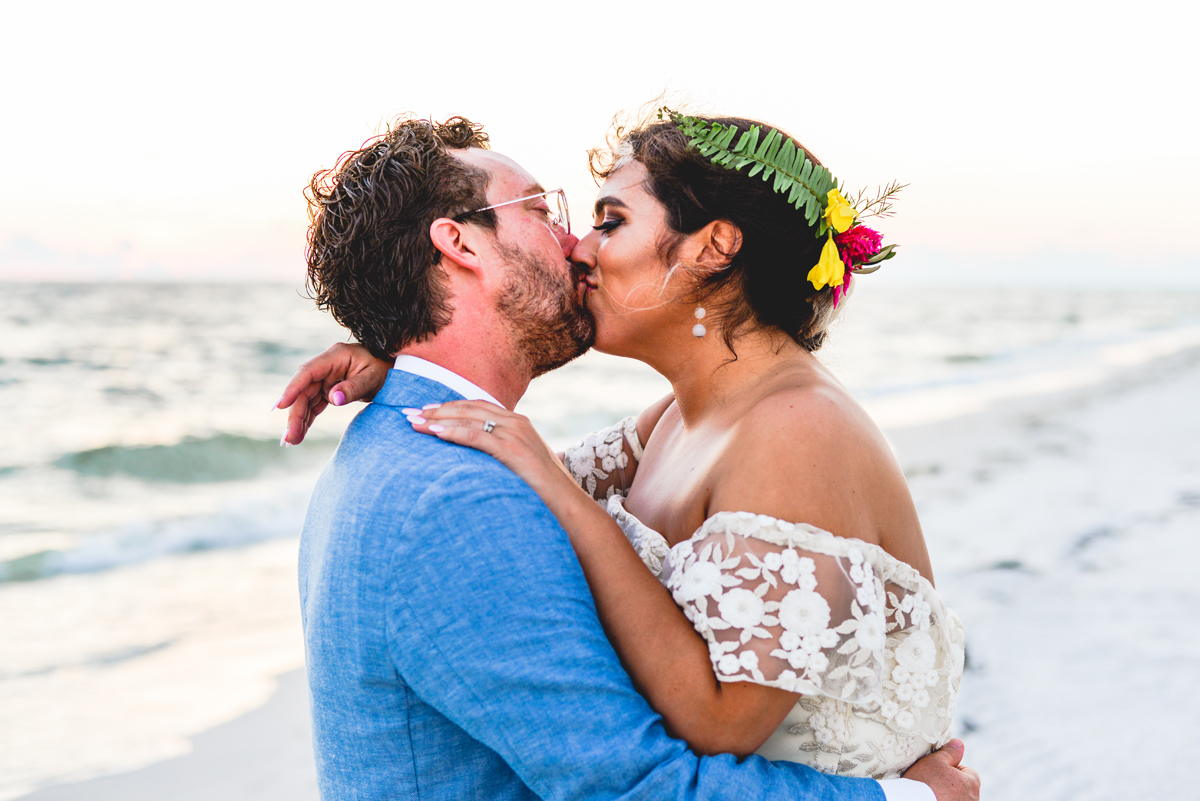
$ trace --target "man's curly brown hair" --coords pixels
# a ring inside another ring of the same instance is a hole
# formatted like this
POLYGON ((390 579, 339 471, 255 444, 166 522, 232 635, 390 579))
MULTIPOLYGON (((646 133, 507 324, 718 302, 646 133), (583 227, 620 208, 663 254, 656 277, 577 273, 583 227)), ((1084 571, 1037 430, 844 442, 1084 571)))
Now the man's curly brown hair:
MULTIPOLYGON (((450 149, 489 148, 489 139, 482 126, 458 115, 442 122, 405 116, 395 120, 385 133, 365 142, 361 149, 342 154, 333 168, 315 173, 305 193, 309 206, 307 285, 311 297, 378 358, 389 358, 406 345, 433 336, 452 319, 449 295, 438 266, 441 254, 433 245, 428 232, 433 221, 441 217, 453 217, 487 205, 488 172, 469 165, 451 155, 450 149)), ((491 211, 476 215, 475 221, 495 231, 496 218, 491 211)))

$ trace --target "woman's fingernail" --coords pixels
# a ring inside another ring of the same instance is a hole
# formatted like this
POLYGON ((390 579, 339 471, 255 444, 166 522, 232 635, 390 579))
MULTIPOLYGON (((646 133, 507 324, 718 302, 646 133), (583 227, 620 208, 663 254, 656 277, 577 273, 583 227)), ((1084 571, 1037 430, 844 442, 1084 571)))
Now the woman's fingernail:
POLYGON ((343 391, 334 391, 331 395, 331 400, 334 406, 339 406, 344 405, 345 401, 345 397, 343 391))
POLYGON ((429 410, 438 408, 443 404, 439 403, 434 403, 432 404, 428 404, 422 407, 424 411, 425 410, 429 410))
POLYGON ((428 426, 429 430, 438 433, 442 432, 446 429, 444 426, 437 424, 433 424, 428 426))
POLYGON ((272 411, 279 409, 279 405, 282 401, 284 396, 280 396, 280 397, 274 404, 272 408, 272 411))
POLYGON ((291 443, 287 443, 287 432, 281 437, 280 443, 280 447, 284 447, 289 445, 291 443))
POLYGON ((421 409, 413 408, 402 408, 401 412, 406 415, 420 415, 422 411, 421 409))
POLYGON ((408 415, 406 419, 412 424, 416 425, 419 424, 424 424, 427 422, 426 419, 418 415, 408 415))

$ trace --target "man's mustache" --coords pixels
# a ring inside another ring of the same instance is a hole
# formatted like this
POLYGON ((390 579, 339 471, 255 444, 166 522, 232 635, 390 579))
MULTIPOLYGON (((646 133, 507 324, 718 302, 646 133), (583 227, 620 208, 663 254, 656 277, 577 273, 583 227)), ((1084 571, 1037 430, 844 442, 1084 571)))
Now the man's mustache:
POLYGON ((589 266, 582 262, 574 262, 570 262, 571 275, 575 282, 581 281, 590 274, 591 270, 589 266))

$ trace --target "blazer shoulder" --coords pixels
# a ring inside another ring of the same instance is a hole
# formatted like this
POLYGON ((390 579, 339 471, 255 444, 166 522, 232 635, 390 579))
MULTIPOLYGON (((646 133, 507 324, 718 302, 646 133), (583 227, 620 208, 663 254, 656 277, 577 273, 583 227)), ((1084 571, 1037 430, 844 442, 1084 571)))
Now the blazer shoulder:
POLYGON ((491 486, 507 495, 516 492, 532 492, 524 482, 496 459, 480 451, 441 440, 433 436, 416 432, 397 408, 384 406, 377 409, 369 407, 358 414, 347 429, 333 460, 343 470, 356 476, 358 480, 384 487, 403 486, 407 494, 417 490, 422 493, 451 493, 463 487, 491 486))

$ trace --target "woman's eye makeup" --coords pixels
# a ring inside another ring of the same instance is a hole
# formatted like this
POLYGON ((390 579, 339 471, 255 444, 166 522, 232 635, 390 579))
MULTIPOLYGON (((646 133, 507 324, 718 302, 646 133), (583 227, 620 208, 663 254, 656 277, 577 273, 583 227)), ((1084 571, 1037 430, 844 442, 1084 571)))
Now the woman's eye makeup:
POLYGON ((598 224, 592 226, 593 230, 603 233, 608 233, 612 231, 623 223, 623 220, 619 219, 606 219, 598 224))

